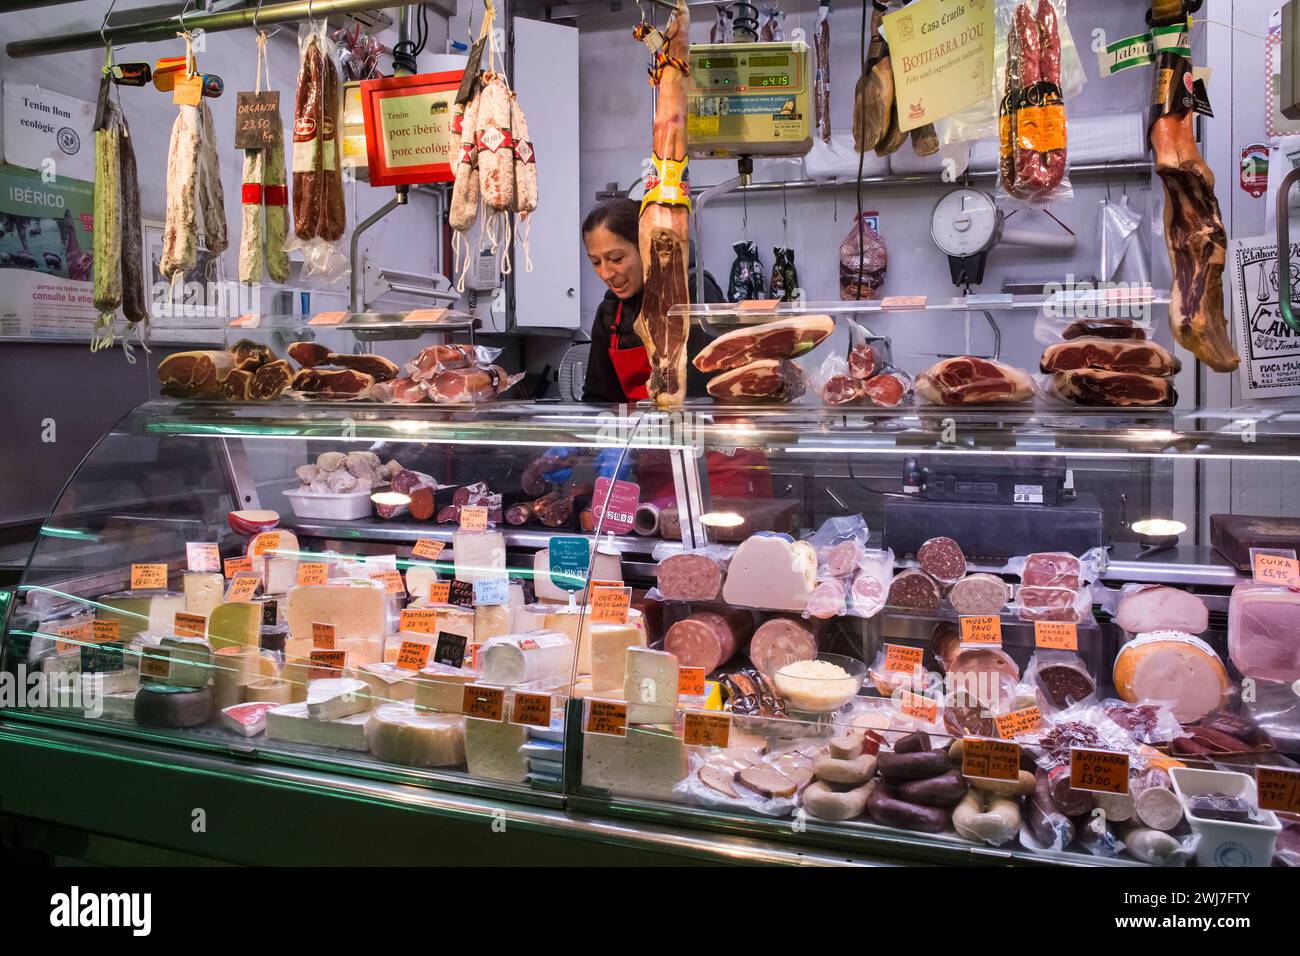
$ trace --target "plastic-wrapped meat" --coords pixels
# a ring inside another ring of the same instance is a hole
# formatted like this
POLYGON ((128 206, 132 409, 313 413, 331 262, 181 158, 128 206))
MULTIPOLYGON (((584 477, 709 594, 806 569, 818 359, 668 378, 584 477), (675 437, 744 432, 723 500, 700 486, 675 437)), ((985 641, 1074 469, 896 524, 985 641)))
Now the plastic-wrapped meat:
POLYGON ((1045 701, 1051 708, 1059 710, 1086 699, 1096 692, 1096 684, 1083 662, 1074 655, 1069 658, 1042 663, 1037 667, 1035 679, 1045 701))
POLYGON ((1023 586, 1016 592, 1016 598, 1019 605, 1019 618, 1024 621, 1053 621, 1079 623, 1085 620, 1090 606, 1080 592, 1066 588, 1023 586))
POLYGON ((884 284, 888 261, 885 244, 864 213, 858 218, 858 222, 841 243, 839 249, 839 269, 841 298, 847 300, 872 299, 884 284))
POLYGON ((848 354, 849 376, 854 379, 861 381, 870 380, 881 365, 875 346, 869 343, 852 346, 848 354))
POLYGON ((1094 749, 1101 748, 1102 743, 1099 731, 1090 724, 1078 720, 1059 722, 1039 738, 1039 744, 1053 765, 1069 764, 1071 749, 1075 747, 1094 749))
POLYGON ((1027 586, 1079 589, 1082 582, 1082 566, 1078 558, 1068 553, 1060 552, 1028 554, 1021 576, 1022 583, 1027 586))
POLYGON ((1053 394, 1062 399, 1079 405, 1107 407, 1134 407, 1169 406, 1177 403, 1177 392, 1169 379, 1150 375, 1094 369, 1078 369, 1073 371, 1053 373, 1050 380, 1050 387, 1053 394))
POLYGON ((465 368, 475 363, 476 356, 472 347, 464 344, 449 343, 428 346, 421 350, 410 362, 407 367, 414 379, 421 380, 430 378, 442 371, 465 368))
POLYGON ((509 389, 522 378, 522 374, 511 376, 501 367, 494 365, 484 365, 471 368, 443 370, 426 380, 425 385, 431 399, 438 403, 460 403, 485 401, 509 389))
POLYGON ((919 376, 916 382, 916 390, 925 400, 933 404, 950 406, 981 403, 1002 403, 1023 401, 1034 395, 1034 383, 1030 376, 1020 369, 989 359, 973 356, 960 356, 941 360, 919 376))
POLYGON ((1040 359, 1040 371, 1045 373, 1064 372, 1082 369, 1096 369, 1163 377, 1175 374, 1181 369, 1181 362, 1157 343, 1144 340, 1118 339, 1098 337, 1083 337, 1047 346, 1040 359))
POLYGON ((947 537, 936 537, 928 540, 922 544, 917 553, 918 562, 922 570, 943 585, 953 585, 966 575, 967 562, 965 556, 957 542, 947 537))
POLYGON ((844 582, 836 578, 829 578, 818 583, 808 599, 807 612, 810 616, 824 619, 839 616, 845 612, 847 591, 844 582))
POLYGON ((865 395, 862 382, 848 375, 835 375, 828 378, 823 385, 821 391, 821 396, 825 404, 835 406, 849 404, 859 400, 865 395))
POLYGON ((708 382, 707 389, 710 395, 720 400, 736 400, 763 401, 783 403, 791 402, 802 396, 806 388, 804 377, 798 366, 788 360, 761 360, 718 374, 708 382))
POLYGON ((411 378, 401 378, 377 383, 372 390, 372 396, 377 401, 393 403, 414 403, 428 400, 428 395, 422 383, 411 378))
POLYGON ((692 361, 695 367, 703 373, 736 369, 762 359, 792 359, 809 352, 834 332, 835 324, 830 315, 798 316, 734 330, 719 336, 702 348, 692 361))
POLYGON ((351 399, 366 397, 374 383, 372 375, 345 369, 302 369, 295 374, 291 383, 292 389, 309 394, 312 398, 351 399))
POLYGON ((893 368, 875 375, 862 384, 862 392, 875 404, 882 407, 897 407, 903 403, 912 389, 912 380, 904 373, 893 368))

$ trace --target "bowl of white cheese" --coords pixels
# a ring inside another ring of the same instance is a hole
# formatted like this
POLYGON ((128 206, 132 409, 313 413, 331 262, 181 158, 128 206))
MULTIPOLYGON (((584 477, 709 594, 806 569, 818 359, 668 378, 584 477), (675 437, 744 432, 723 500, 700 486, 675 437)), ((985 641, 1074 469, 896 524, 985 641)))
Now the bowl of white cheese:
POLYGON ((837 710, 859 693, 867 673, 867 665, 861 661, 842 655, 823 653, 812 659, 791 662, 778 669, 773 676, 776 690, 791 708, 801 711, 823 713, 837 710))

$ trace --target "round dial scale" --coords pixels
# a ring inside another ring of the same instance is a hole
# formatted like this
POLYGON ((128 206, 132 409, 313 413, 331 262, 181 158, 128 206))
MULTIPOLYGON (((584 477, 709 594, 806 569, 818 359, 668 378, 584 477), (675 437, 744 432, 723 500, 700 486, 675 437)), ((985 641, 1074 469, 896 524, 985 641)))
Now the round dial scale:
POLYGON ((998 241, 1002 226, 1002 215, 991 196, 977 189, 962 187, 948 193, 938 201, 932 215, 932 238, 936 246, 949 257, 953 283, 967 286, 982 282, 986 255, 998 241))

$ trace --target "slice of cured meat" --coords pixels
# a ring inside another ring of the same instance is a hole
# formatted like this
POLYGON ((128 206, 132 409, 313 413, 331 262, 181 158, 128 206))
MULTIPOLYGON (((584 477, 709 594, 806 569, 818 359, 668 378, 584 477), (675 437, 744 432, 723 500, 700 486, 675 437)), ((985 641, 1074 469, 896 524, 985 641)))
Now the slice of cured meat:
POLYGON ((916 380, 916 391, 929 403, 941 405, 959 405, 989 403, 1006 403, 1024 401, 1034 394, 1033 380, 1024 371, 997 361, 971 356, 960 356, 942 360, 923 372, 916 380))
POLYGON ((1169 379, 1140 374, 1089 369, 1054 373, 1050 382, 1054 393, 1065 400, 1084 405, 1107 406, 1162 406, 1175 404, 1177 400, 1176 390, 1169 379))
POLYGON ((1195 595, 1177 588, 1158 585, 1152 585, 1124 592, 1115 612, 1115 622, 1124 630, 1133 634, 1164 630, 1173 630, 1197 635, 1208 629, 1208 610, 1205 602, 1195 595))
POLYGON ((332 353, 326 346, 313 342, 301 341, 290 344, 288 348, 288 356, 304 368, 311 368, 325 363, 332 353))
POLYGON ((738 329, 717 337, 702 349, 693 360, 694 367, 703 372, 723 371, 738 368, 760 359, 792 359, 811 351, 834 331, 834 320, 828 315, 809 315, 783 319, 757 326, 738 329))
POLYGON ((948 596, 950 602, 959 615, 994 615, 999 614, 1010 598, 1010 589, 1002 579, 992 574, 970 574, 955 583, 948 596))
POLYGON ((887 602, 890 606, 929 613, 938 611, 940 604, 940 592, 938 584, 926 572, 915 569, 908 569, 895 576, 890 586, 887 602))
POLYGON ((928 540, 918 549, 917 558, 921 569, 941 584, 952 585, 965 576, 967 564, 964 554, 955 540, 947 537, 936 537, 928 540))
POLYGON ((672 555, 659 562, 656 569, 659 591, 667 600, 716 600, 721 592, 725 570, 726 562, 715 555, 692 552, 672 555))
POLYGON ((1062 331, 1062 338, 1066 341, 1084 337, 1097 337, 1109 339, 1143 340, 1148 337, 1146 330, 1131 320, 1113 319, 1097 319, 1093 320, 1078 320, 1071 323, 1062 331))
POLYGON ((1096 684, 1081 660, 1076 657, 1039 664, 1036 671, 1035 680, 1041 695, 1052 708, 1059 710, 1086 699, 1096 692, 1096 684))
POLYGON ((754 666, 765 679, 770 681, 775 672, 791 662, 814 659, 817 654, 817 643, 813 633, 802 624, 791 619, 779 617, 770 619, 757 628, 750 642, 749 657, 754 666))
POLYGON ((242 401, 250 399, 250 389, 254 376, 254 372, 243 369, 235 369, 228 374, 221 387, 222 397, 231 400, 242 401))
POLYGON ((803 395, 806 388, 805 379, 798 366, 787 360, 769 360, 760 360, 719 374, 708 382, 707 389, 710 395, 721 400, 742 400, 783 403, 791 402, 803 395))
POLYGON ((865 343, 851 347, 848 357, 849 376, 860 381, 865 381, 871 378, 881 366, 880 358, 876 353, 876 348, 871 344, 865 343))
POLYGON ((256 371, 250 384, 249 397, 255 400, 268 401, 279 397, 290 384, 294 377, 294 373, 286 360, 277 360, 264 365, 256 371))
POLYGON ((1040 359, 1040 369, 1043 373, 1072 371, 1079 369, 1097 369, 1162 377, 1173 375, 1181 369, 1181 363, 1161 346, 1154 342, 1094 337, 1084 337, 1048 346, 1040 359))
POLYGON ((390 360, 382 356, 374 354, 364 354, 356 355, 331 352, 326 363, 332 365, 350 369, 371 375, 377 383, 394 378, 398 373, 398 366, 390 360))
POLYGON ((1021 576, 1023 584, 1028 586, 1053 587, 1076 589, 1081 586, 1082 578, 1081 562, 1073 555, 1062 552, 1028 554, 1021 576))
POLYGON ((295 390, 307 393, 316 398, 336 398, 349 399, 363 397, 368 394, 374 383, 373 377, 367 374, 346 369, 302 369, 293 376, 291 387, 295 390))
POLYGON ((269 347, 251 340, 244 339, 235 343, 229 350, 234 358, 237 369, 255 371, 264 364, 275 360, 275 355, 269 347))
POLYGON ((847 375, 835 375, 827 379, 821 388, 821 395, 825 404, 835 406, 848 404, 861 399, 865 394, 862 389, 862 382, 847 375))
POLYGON ((842 615, 846 608, 847 589, 844 582, 836 578, 830 578, 818 583, 809 597, 807 604, 807 612, 812 617, 826 619, 842 615))
POLYGON ((752 615, 743 609, 728 609, 722 612, 700 611, 670 626, 664 638, 664 649, 677 657, 680 666, 704 668, 706 675, 729 661, 749 639, 753 630, 752 615))

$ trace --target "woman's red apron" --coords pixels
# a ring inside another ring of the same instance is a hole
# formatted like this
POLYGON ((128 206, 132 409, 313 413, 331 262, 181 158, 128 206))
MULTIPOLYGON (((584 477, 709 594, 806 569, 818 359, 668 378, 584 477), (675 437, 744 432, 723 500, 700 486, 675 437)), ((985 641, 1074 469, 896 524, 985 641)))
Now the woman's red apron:
POLYGON ((626 349, 619 348, 621 318, 623 302, 619 301, 614 322, 612 326, 608 353, 619 381, 629 401, 636 401, 648 399, 647 383, 651 373, 651 366, 644 346, 626 349))

